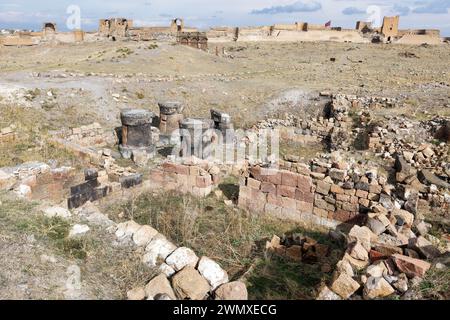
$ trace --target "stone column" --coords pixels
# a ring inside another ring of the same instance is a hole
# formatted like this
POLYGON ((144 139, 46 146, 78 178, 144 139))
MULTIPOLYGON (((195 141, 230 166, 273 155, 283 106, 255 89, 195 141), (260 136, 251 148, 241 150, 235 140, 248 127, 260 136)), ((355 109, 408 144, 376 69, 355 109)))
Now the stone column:
POLYGON ((155 116, 152 112, 146 110, 136 109, 128 109, 121 112, 122 132, 122 142, 119 149, 123 157, 127 159, 131 158, 134 150, 135 151, 145 152, 153 155, 155 148, 152 142, 152 131, 151 127, 152 121, 155 116))
POLYGON ((184 157, 194 156, 201 159, 208 159, 212 153, 212 145, 216 138, 213 128, 214 122, 209 119, 188 118, 181 121, 180 125, 181 143, 181 156, 184 157))
POLYGON ((210 109, 211 114, 211 118, 214 122, 214 129, 215 129, 221 132, 223 139, 223 143, 225 144, 229 144, 233 142, 234 138, 234 127, 231 121, 231 119, 230 115, 216 110, 210 109))
POLYGON ((158 103, 160 110, 160 121, 159 125, 160 135, 160 141, 163 143, 170 143, 170 138, 173 132, 180 128, 180 123, 184 118, 182 113, 184 106, 180 102, 172 101, 167 102, 162 102, 158 103))

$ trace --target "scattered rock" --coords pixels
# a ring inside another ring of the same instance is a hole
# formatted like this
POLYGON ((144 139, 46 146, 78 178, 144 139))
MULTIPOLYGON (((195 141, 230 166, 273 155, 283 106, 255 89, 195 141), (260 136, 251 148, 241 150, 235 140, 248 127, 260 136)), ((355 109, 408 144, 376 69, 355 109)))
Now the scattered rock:
POLYGON ((133 221, 126 221, 128 222, 121 223, 117 225, 117 228, 115 234, 117 238, 121 241, 122 241, 128 238, 131 239, 135 232, 139 230, 141 226, 137 223, 133 221))
POLYGON ((364 298, 366 299, 370 299, 381 298, 386 297, 394 293, 395 291, 389 283, 382 277, 369 277, 366 282, 364 287, 363 294, 364 298))
POLYGON ((348 275, 345 273, 341 273, 336 279, 333 283, 331 287, 331 290, 336 293, 344 299, 347 299, 355 293, 360 287, 360 285, 348 275))
POLYGON ((320 291, 316 299, 317 300, 342 300, 342 298, 338 295, 332 291, 326 286, 324 286, 320 291))
POLYGON ((44 209, 43 211, 46 217, 51 218, 55 217, 64 218, 70 218, 71 216, 71 214, 69 210, 61 207, 53 206, 55 207, 49 207, 44 209))
POLYGON ((169 241, 163 236, 161 234, 157 234, 147 246, 145 250, 146 252, 143 257, 143 262, 150 267, 156 267, 160 263, 164 262, 167 257, 176 249, 176 246, 169 241))
POLYGON ((398 270, 406 274, 410 278, 419 277, 423 277, 428 270, 429 270, 431 266, 428 262, 422 260, 411 258, 403 255, 397 254, 393 254, 392 258, 398 270))
POLYGON ((141 227, 133 234, 133 239, 134 243, 138 246, 147 246, 148 244, 158 233, 155 229, 147 225, 145 225, 141 227))
POLYGON ((85 225, 75 224, 71 229, 69 232, 69 233, 68 237, 71 238, 83 235, 89 231, 90 230, 89 226, 85 225))

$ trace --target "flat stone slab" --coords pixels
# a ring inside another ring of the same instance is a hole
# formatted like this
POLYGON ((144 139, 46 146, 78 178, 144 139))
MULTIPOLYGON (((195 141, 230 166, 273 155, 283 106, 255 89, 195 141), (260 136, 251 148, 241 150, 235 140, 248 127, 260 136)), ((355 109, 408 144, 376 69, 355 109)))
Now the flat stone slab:
POLYGON ((184 107, 181 102, 175 101, 168 101, 164 102, 159 102, 158 105, 160 109, 160 113, 164 115, 171 115, 179 113, 182 113, 184 107))
POLYGON ((439 187, 450 189, 450 184, 446 182, 438 177, 433 173, 430 170, 424 169, 420 171, 419 175, 421 179, 430 184, 433 184, 439 187))
POLYGON ((180 122, 180 128, 183 129, 194 129, 198 130, 201 129, 205 130, 208 129, 213 128, 215 122, 211 119, 190 118, 186 118, 180 122))
POLYGON ((138 126, 147 124, 151 124, 153 119, 156 115, 152 112, 147 110, 139 109, 126 109, 121 112, 121 121, 123 125, 130 126, 138 126))

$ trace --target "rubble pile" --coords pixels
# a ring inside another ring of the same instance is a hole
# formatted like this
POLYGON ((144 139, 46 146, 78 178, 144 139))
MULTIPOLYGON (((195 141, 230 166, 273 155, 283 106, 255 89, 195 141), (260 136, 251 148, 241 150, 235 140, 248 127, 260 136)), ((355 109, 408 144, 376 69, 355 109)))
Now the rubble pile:
MULTIPOLYGON (((414 215, 404 210, 396 209, 390 211, 378 209, 368 214, 368 220, 364 226, 354 226, 346 236, 348 245, 343 259, 337 263, 336 269, 329 287, 325 285, 321 288, 317 299, 322 300, 358 299, 371 299, 384 298, 395 294, 401 296, 407 294, 409 289, 420 282, 432 265, 430 261, 439 257, 445 252, 449 250, 449 242, 445 245, 428 233, 429 226, 422 221, 414 219, 414 215)), ((441 268, 447 268, 441 264, 441 268)))

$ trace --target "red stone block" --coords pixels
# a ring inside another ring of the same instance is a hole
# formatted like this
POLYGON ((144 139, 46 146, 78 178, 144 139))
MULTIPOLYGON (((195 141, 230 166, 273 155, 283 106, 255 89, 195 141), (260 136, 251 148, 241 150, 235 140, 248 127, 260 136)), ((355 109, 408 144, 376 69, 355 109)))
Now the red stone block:
POLYGON ((189 175, 189 167, 183 165, 167 162, 162 165, 164 171, 169 172, 177 173, 178 174, 189 175))
POLYGON ((297 208, 297 204, 295 199, 290 198, 282 197, 281 202, 282 200, 282 208, 291 209, 296 210, 297 208))
POLYGON ((211 185, 212 184, 212 180, 210 175, 205 175, 207 176, 198 176, 196 177, 196 181, 197 187, 201 188, 205 188, 211 185))
POLYGON ((338 211, 334 212, 333 219, 342 222, 347 222, 350 218, 350 212, 342 210, 336 210, 338 211))
POLYGON ((278 185, 277 188, 277 195, 291 198, 295 198, 295 195, 296 189, 297 188, 283 185, 278 185))
POLYGON ((218 185, 220 182, 220 176, 218 175, 213 174, 212 176, 211 174, 212 180, 212 182, 214 185, 218 185))
POLYGON ((373 250, 372 249, 369 253, 369 256, 370 260, 372 263, 376 261, 386 259, 387 257, 381 253, 377 251, 373 250))
POLYGON ((260 172, 260 180, 263 182, 267 182, 272 183, 276 185, 278 185, 282 184, 282 175, 281 171, 275 169, 263 168, 260 172))
POLYGON ((298 175, 297 182, 297 186, 301 191, 306 193, 311 191, 312 181, 311 177, 300 175, 298 175))
POLYGON ((313 203, 301 201, 296 201, 297 205, 297 210, 303 213, 313 213, 313 208, 314 210, 313 203))
POLYGON ((257 180, 260 180, 261 182, 261 167, 257 166, 249 168, 250 176, 257 180))
POLYGON ((298 174, 292 172, 286 171, 282 171, 281 176, 282 174, 282 185, 287 186, 293 187, 297 187, 298 179, 298 174))
POLYGON ((164 172, 160 170, 156 169, 154 169, 150 171, 150 180, 152 181, 159 182, 163 182, 164 180, 164 172))
POLYGON ((275 184, 268 182, 262 182, 261 185, 261 191, 264 192, 269 193, 276 194, 277 190, 277 188, 275 184))
POLYGON ((277 195, 272 193, 268 193, 267 196, 267 202, 270 204, 275 205, 281 207, 282 203, 282 197, 278 196, 277 195))
POLYGON ((246 186, 241 186, 239 190, 239 199, 250 199, 251 197, 251 188, 250 188, 246 186))
POLYGON ((310 203, 312 204, 314 201, 314 193, 313 193, 309 191, 305 192, 299 189, 296 189, 295 197, 296 199, 297 200, 305 202, 310 203))

